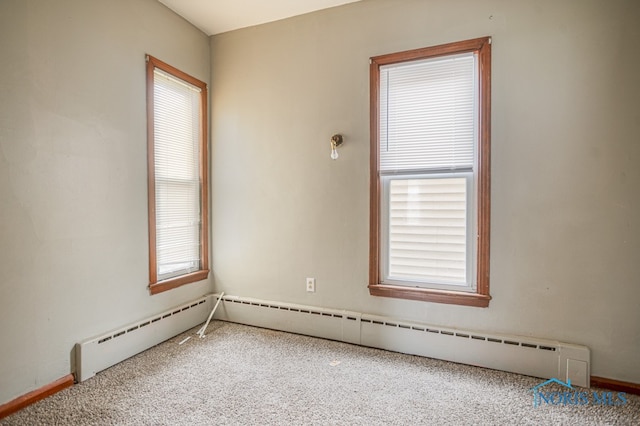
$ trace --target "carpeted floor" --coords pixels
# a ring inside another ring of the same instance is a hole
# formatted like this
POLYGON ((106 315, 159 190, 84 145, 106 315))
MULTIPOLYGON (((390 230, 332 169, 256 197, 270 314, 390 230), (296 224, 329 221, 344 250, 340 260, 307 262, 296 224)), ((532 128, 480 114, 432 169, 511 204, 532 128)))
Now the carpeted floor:
POLYGON ((204 340, 195 337, 196 328, 117 365, 80 384, 76 385, 0 421, 1 425, 295 425, 464 425, 583 425, 598 424, 640 425, 640 396, 626 395, 627 403, 619 406, 543 404, 535 409, 531 388, 542 382, 540 379, 280 332, 217 321, 211 324, 204 340), (188 336, 193 337, 182 345, 177 344, 188 336))

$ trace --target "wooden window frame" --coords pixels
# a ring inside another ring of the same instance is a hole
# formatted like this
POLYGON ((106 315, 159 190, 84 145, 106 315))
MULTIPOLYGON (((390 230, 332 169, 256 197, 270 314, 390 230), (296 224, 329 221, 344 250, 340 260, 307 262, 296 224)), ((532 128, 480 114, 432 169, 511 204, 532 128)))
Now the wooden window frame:
POLYGON ((208 211, 208 147, 207 140, 208 136, 207 117, 207 84, 152 56, 146 55, 147 105, 148 191, 149 239, 149 292, 153 295, 191 283, 207 279, 209 274, 208 211), (200 110, 199 117, 201 129, 199 174, 200 174, 201 225, 200 232, 200 270, 183 275, 159 281, 157 271, 156 234, 156 207, 154 129, 154 71, 157 68, 200 89, 200 110))
POLYGON ((490 240, 490 156, 491 70, 491 37, 485 37, 458 42, 372 57, 370 61, 370 222, 369 287, 370 295, 404 299, 479 307, 488 307, 491 297, 489 293, 490 240), (478 132, 478 168, 476 172, 477 186, 477 223, 476 292, 442 290, 408 286, 383 284, 381 280, 380 237, 381 221, 380 207, 382 190, 379 169, 379 90, 381 66, 467 52, 475 52, 478 56, 479 85, 478 132))

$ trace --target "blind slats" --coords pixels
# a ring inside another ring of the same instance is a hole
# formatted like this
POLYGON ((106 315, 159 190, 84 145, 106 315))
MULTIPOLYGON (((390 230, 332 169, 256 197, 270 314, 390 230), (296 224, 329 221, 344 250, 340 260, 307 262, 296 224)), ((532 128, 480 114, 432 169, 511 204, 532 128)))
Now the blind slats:
POLYGON ((158 279, 160 280, 195 271, 200 268, 200 229, 201 225, 200 174, 199 166, 200 150, 200 89, 177 79, 156 68, 154 72, 154 150, 156 217, 156 252, 158 279))
POLYGON ((444 171, 473 171, 476 158, 477 120, 477 88, 476 57, 474 53, 459 54, 410 62, 403 62, 380 67, 379 114, 379 168, 381 175, 408 174, 423 175, 409 178, 389 178, 387 189, 387 233, 388 237, 386 277, 393 281, 412 281, 464 286, 468 285, 468 217, 469 201, 467 192, 470 176, 453 175, 447 177, 444 171))
POLYGON ((388 65, 380 68, 380 172, 400 172, 404 170, 463 169, 473 169, 475 158, 476 106, 476 80, 475 75, 476 59, 473 52, 413 62, 388 65))

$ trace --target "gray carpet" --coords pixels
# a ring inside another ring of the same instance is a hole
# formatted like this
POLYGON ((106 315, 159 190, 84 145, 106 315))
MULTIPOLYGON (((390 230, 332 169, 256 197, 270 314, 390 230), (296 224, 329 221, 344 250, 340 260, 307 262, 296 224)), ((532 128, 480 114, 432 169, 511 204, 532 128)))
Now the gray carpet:
POLYGON ((603 424, 640 425, 640 397, 627 394, 628 402, 623 406, 577 405, 543 405, 534 409, 531 388, 540 383, 540 379, 401 354, 275 331, 216 321, 211 324, 204 340, 195 337, 196 328, 117 365, 80 384, 76 385, 0 421, 4 425, 285 425, 450 425, 476 424, 487 425, 603 424), (187 336, 193 337, 182 345, 177 344, 187 336))

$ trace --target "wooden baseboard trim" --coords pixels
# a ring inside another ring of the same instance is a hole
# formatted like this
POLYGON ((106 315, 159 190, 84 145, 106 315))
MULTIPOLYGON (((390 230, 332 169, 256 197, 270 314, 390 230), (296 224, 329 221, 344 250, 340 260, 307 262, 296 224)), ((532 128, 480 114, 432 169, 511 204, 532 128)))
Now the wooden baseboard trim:
POLYGON ((74 376, 70 374, 53 382, 19 397, 0 406, 0 419, 10 415, 34 403, 58 392, 73 385, 74 383, 74 376))
POLYGON ((621 392, 627 392, 625 393, 640 395, 640 384, 639 384, 600 377, 595 376, 591 376, 591 387, 598 387, 616 391, 621 392))

